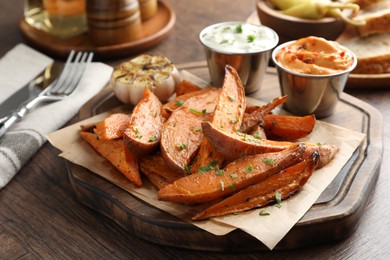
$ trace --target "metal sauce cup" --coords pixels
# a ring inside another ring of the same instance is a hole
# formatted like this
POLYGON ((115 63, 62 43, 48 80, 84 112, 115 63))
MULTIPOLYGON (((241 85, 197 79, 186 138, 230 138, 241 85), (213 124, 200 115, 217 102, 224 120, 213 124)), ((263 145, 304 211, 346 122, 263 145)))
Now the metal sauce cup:
POLYGON ((246 94, 254 93, 260 89, 262 80, 267 67, 271 51, 277 44, 279 39, 277 34, 271 29, 265 26, 259 25, 248 24, 244 22, 234 21, 230 21, 211 25, 205 28, 200 32, 199 37, 200 41, 204 47, 206 57, 210 75, 211 83, 218 88, 222 86, 225 73, 225 66, 229 65, 235 68, 238 73, 245 88, 246 94), (242 41, 238 44, 238 40, 234 39, 235 33, 230 31, 229 36, 225 38, 222 34, 224 28, 230 28, 232 30, 237 30, 237 36, 242 36, 242 41), (214 42, 212 42, 206 37, 212 35, 214 42), (249 29, 258 33, 248 34, 249 29))
POLYGON ((278 76, 281 92, 281 94, 287 96, 287 100, 284 106, 286 110, 296 115, 302 116, 306 115, 313 114, 318 118, 323 118, 332 115, 348 79, 349 73, 357 66, 357 59, 354 53, 348 49, 342 46, 353 58, 353 63, 348 69, 335 74, 323 75, 303 74, 292 71, 283 67, 276 59, 276 55, 282 48, 295 42, 294 40, 280 45, 272 51, 272 59, 277 69, 278 76))

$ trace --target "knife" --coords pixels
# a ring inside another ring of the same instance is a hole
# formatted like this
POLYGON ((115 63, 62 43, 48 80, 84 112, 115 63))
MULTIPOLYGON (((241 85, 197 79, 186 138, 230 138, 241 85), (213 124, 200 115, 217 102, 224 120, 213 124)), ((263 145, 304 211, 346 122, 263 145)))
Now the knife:
POLYGON ((36 96, 43 90, 51 84, 58 76, 62 70, 63 64, 58 62, 54 62, 45 68, 41 73, 28 83, 8 98, 2 103, 0 105, 0 123, 4 121, 7 117, 21 105, 28 101, 32 98, 36 96))

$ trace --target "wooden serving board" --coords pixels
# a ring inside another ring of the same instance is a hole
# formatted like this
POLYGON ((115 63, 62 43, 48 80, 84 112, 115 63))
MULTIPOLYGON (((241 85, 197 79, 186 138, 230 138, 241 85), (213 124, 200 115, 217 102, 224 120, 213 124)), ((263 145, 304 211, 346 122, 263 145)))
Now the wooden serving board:
MULTIPOLYGON (((339 240, 348 237, 355 229, 377 180, 381 163, 383 146, 382 133, 382 117, 378 110, 367 104, 347 94, 343 93, 333 115, 323 120, 365 134, 366 138, 337 176, 310 209, 274 249, 292 249, 339 240)), ((82 203, 108 217, 135 236, 157 244, 197 250, 241 252, 245 251, 268 250, 263 244, 253 237, 238 229, 224 236, 215 236, 154 207, 138 199, 127 192, 80 166, 67 162, 68 170, 71 183, 77 197, 82 203)), ((121 105, 113 95, 111 89, 106 88, 81 108, 78 121, 121 105)), ((270 68, 263 81, 262 88, 256 93, 251 96, 267 102, 280 95, 279 85, 275 71, 270 68)), ((204 61, 178 66, 205 80, 209 79, 207 67, 204 61)))

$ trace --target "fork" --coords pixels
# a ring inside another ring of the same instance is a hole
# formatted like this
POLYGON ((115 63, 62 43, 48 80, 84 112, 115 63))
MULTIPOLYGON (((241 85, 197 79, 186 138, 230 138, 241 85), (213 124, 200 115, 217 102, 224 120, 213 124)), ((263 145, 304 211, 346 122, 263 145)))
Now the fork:
POLYGON ((85 71, 87 66, 91 63, 93 57, 93 53, 84 52, 78 52, 76 55, 74 50, 72 50, 69 55, 59 78, 52 83, 44 90, 38 95, 31 100, 26 103, 21 105, 16 111, 12 112, 8 118, 0 123, 0 137, 2 137, 7 130, 17 121, 22 119, 27 113, 40 103, 45 102, 51 102, 63 100, 72 94, 76 89, 85 71))

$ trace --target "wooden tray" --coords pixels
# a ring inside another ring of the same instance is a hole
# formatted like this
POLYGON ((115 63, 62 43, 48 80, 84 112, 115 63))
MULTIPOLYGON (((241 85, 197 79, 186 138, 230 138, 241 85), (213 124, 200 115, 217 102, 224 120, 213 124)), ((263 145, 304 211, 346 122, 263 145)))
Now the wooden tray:
POLYGON ((176 20, 176 16, 170 5, 165 0, 159 0, 157 14, 150 19, 142 22, 142 29, 144 36, 142 39, 130 42, 120 44, 105 46, 95 46, 90 40, 87 33, 64 40, 60 39, 41 30, 39 30, 27 24, 24 18, 20 19, 19 26, 22 33, 28 42, 36 48, 49 55, 55 56, 64 59, 69 55, 70 50, 91 51, 95 52, 95 57, 101 59, 110 59, 143 51, 157 44, 167 37, 173 28, 176 20))
MULTIPOLYGON (((381 163, 383 146, 382 141, 382 118, 380 113, 373 107, 347 94, 342 94, 334 115, 327 117, 325 121, 357 131, 365 133, 367 137, 349 161, 312 207, 274 249, 288 249, 297 248, 334 241, 348 237, 355 229, 369 197, 376 184, 381 163)), ((164 245, 197 250, 220 251, 245 251, 268 250, 262 243, 241 230, 236 230, 224 236, 215 236, 164 212, 134 197, 130 194, 84 168, 80 166, 67 162, 70 181, 77 197, 82 203, 108 217, 136 236, 151 242, 164 245)), ((87 118, 121 105, 113 95, 111 88, 106 88, 80 109, 79 120, 87 118)), ((262 89, 252 96, 268 101, 280 95, 277 77, 274 71, 270 70, 264 79, 262 89)), ((208 72, 205 61, 177 66, 209 81, 208 72)))
MULTIPOLYGON (((346 86, 346 88, 357 89, 361 89, 386 88, 390 88, 390 73, 376 74, 356 74, 350 73, 346 86)), ((336 41, 341 41, 349 39, 356 35, 355 29, 351 27, 347 27, 343 33, 339 37, 336 41)), ((260 19, 259 21, 258 15, 256 11, 253 11, 249 16, 246 21, 249 23, 260 24, 260 19)))

